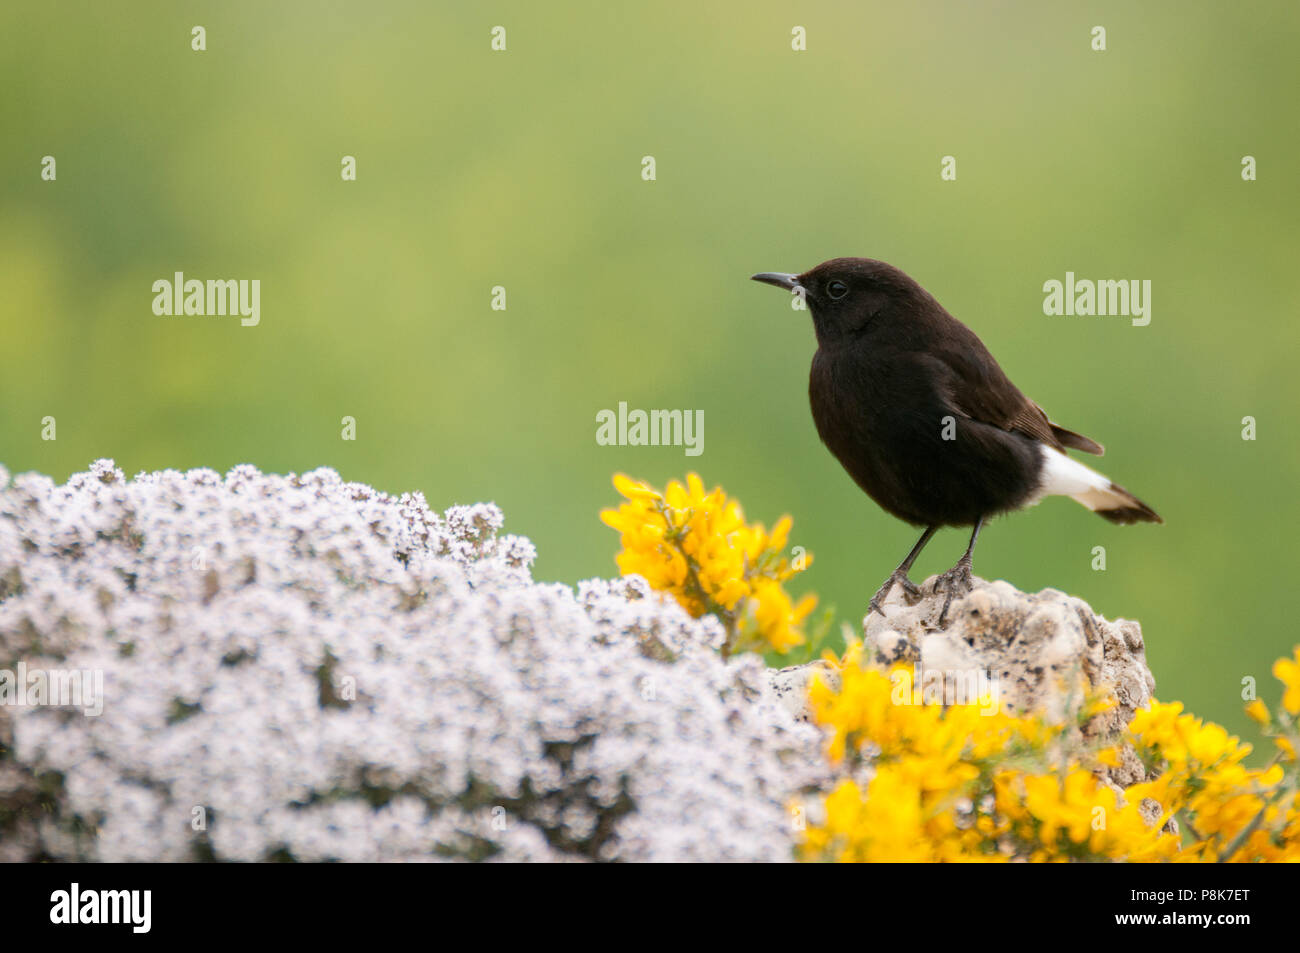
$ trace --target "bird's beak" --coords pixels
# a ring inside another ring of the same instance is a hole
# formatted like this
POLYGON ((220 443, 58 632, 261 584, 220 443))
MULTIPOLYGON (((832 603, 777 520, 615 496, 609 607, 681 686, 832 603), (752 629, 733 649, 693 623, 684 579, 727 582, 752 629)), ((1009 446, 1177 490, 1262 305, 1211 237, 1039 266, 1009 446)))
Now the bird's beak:
POLYGON ((752 280, 776 286, 793 292, 799 284, 799 275, 784 273, 759 273, 752 276, 752 280))

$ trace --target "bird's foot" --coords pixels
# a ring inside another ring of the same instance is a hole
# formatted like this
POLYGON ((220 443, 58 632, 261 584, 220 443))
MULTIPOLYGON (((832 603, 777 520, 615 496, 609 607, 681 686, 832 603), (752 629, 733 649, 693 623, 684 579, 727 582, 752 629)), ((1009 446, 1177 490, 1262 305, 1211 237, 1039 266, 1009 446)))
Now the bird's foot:
POLYGON ((936 595, 941 589, 946 590, 946 597, 939 617, 938 624, 941 629, 945 625, 947 614, 953 599, 959 594, 969 593, 973 588, 972 565, 970 560, 963 557, 954 567, 936 578, 934 584, 933 591, 936 595))
POLYGON ((877 612, 884 618, 883 604, 895 584, 899 584, 903 589, 910 603, 918 602, 923 595, 921 589, 909 579, 905 570, 898 569, 890 576, 872 598, 870 602, 868 616, 873 612, 877 612))

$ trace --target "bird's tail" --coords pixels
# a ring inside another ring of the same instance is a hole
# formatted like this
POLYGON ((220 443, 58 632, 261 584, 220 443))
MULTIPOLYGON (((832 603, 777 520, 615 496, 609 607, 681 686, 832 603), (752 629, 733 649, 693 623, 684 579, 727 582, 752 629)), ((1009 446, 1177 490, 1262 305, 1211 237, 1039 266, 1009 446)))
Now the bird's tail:
POLYGON ((1092 469, 1054 449, 1043 446, 1044 463, 1040 485, 1042 495, 1066 495, 1111 522, 1123 525, 1141 522, 1163 522, 1160 516, 1149 506, 1128 491, 1092 469))
POLYGON ((1163 519, 1149 506, 1122 487, 1112 482, 1105 491, 1096 491, 1087 495, 1077 495, 1072 497, 1110 522, 1123 525, 1141 522, 1163 523, 1163 519))

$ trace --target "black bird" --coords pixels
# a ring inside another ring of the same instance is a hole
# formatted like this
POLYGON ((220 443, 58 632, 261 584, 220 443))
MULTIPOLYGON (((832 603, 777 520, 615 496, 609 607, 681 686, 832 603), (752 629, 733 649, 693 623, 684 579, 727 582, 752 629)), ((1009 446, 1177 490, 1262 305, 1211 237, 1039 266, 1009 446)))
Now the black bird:
POLYGON ((1056 425, 1010 381, 977 336, 903 271, 875 259, 838 257, 801 274, 759 273, 752 279, 790 290, 804 300, 812 315, 818 346, 812 362, 809 391, 812 413, 820 437, 859 486, 889 514, 925 529, 920 539, 871 600, 870 611, 879 611, 894 584, 900 584, 913 601, 922 595, 907 573, 927 542, 940 526, 974 526, 968 548, 955 566, 935 581, 948 591, 938 624, 942 626, 956 591, 971 589, 972 554, 983 522, 994 515, 1030 505, 1051 494, 1069 496, 1113 523, 1164 522, 1149 506, 1102 475, 1065 455, 1068 447, 1100 456, 1104 448, 1089 438, 1056 425))

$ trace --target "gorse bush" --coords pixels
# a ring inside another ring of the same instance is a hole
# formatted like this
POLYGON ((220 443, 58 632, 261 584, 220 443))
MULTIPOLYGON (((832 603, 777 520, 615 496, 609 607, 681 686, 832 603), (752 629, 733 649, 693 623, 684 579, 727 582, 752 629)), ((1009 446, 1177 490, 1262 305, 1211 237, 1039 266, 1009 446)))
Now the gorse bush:
MULTIPOLYGON (((813 860, 1090 861, 1276 861, 1300 859, 1300 818, 1295 757, 1295 712, 1283 707, 1276 722, 1278 754, 1266 768, 1248 768, 1242 763, 1252 749, 1219 726, 1183 713, 1181 703, 1158 703, 1138 711, 1123 736, 1104 746, 1087 746, 1080 734, 1035 714, 1014 716, 979 705, 914 704, 898 690, 911 670, 899 666, 888 674, 872 666, 854 645, 841 663, 842 686, 837 692, 816 681, 811 691, 816 720, 831 731, 827 757, 844 776, 823 802, 824 820, 808 830, 799 855, 813 860), (1106 768, 1120 764, 1128 745, 1149 769, 1148 780, 1120 788, 1106 778, 1106 768)), ((1082 707, 1079 725, 1110 703, 1102 697, 1082 707)))
MULTIPOLYGON (((813 719, 826 731, 826 756, 833 781, 826 794, 792 803, 792 809, 809 819, 796 854, 807 861, 1300 861, 1300 774, 1297 769, 1297 716, 1300 712, 1300 649, 1272 669, 1285 688, 1280 704, 1272 709, 1255 699, 1246 708, 1276 749, 1264 768, 1244 765, 1253 748, 1219 726, 1187 714, 1180 703, 1156 703, 1138 712, 1122 734, 1097 743, 1079 728, 1115 702, 1105 695, 1086 699, 1073 724, 1053 723, 1040 713, 1007 714, 984 698, 968 705, 935 703, 907 688, 910 670, 899 665, 888 671, 873 663, 860 642, 852 642, 843 657, 824 656, 839 673, 838 688, 814 678, 809 694, 813 719), (1137 758, 1146 778, 1123 787, 1112 780, 1110 769, 1137 758)), ((794 604, 782 587, 795 573, 781 554, 791 524, 785 516, 771 534, 745 523, 740 506, 719 488, 705 494, 700 477, 691 474, 684 485, 673 481, 663 493, 619 475, 614 482, 628 501, 602 518, 621 533, 620 570, 644 576, 654 587, 673 594, 692 615, 715 614, 729 633, 724 650, 785 650, 805 641, 799 626, 816 601, 809 595, 794 604)))
POLYGON ((655 588, 672 594, 694 618, 711 614, 722 622, 727 634, 721 650, 725 657, 738 650, 787 652, 807 640, 802 625, 816 605, 816 597, 809 595, 794 603, 782 585, 811 562, 811 554, 804 554, 798 568, 782 556, 793 521, 787 516, 780 519, 769 534, 762 524, 746 524, 740 504, 718 488, 706 493, 700 477, 692 472, 684 484, 672 480, 663 492, 619 474, 613 482, 627 502, 601 513, 604 522, 621 533, 622 548, 616 559, 621 572, 640 574, 655 588))

